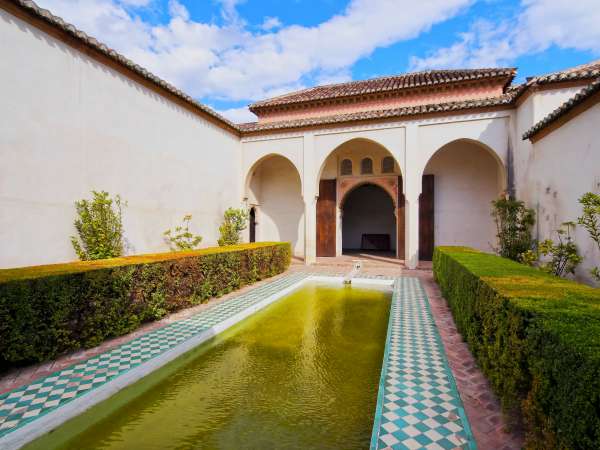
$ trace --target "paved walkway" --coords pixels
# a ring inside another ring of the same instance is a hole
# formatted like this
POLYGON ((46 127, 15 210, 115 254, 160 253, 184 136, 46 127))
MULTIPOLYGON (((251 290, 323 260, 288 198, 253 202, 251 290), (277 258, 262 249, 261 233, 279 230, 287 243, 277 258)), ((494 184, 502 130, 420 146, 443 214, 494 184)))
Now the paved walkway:
MULTIPOLYGON (((380 255, 352 255, 339 258, 327 258, 319 259, 318 263, 310 267, 311 273, 336 274, 343 275, 350 271, 353 259, 361 259, 363 263, 362 275, 370 277, 394 277, 403 276, 419 278, 429 298, 431 315, 437 325, 450 367, 460 394, 471 428, 479 449, 497 449, 504 450, 522 448, 522 438, 518 433, 507 433, 498 402, 491 390, 489 384, 479 370, 472 356, 457 331, 450 312, 436 285, 433 281, 429 263, 423 264, 424 268, 420 270, 405 270, 401 261, 380 255)), ((0 398, 6 398, 15 392, 20 392, 25 385, 35 385, 35 381, 101 354, 108 352, 173 323, 192 317, 202 310, 238 297, 246 292, 298 272, 305 272, 307 268, 300 261, 294 261, 288 273, 262 282, 209 303, 173 315, 161 321, 144 326, 139 330, 126 336, 106 342, 96 348, 71 354, 52 362, 10 372, 0 379, 0 398)), ((8 415, 2 420, 2 411, 0 411, 0 418, 4 423, 4 432, 8 431, 9 426, 8 415)), ((29 412, 24 410, 17 413, 23 416, 29 412)), ((52 394, 62 396, 64 392, 52 394)), ((14 427, 16 423, 11 423, 10 428, 14 427)), ((49 409, 57 405, 50 404, 49 409)), ((38 388, 44 390, 44 385, 38 388)))

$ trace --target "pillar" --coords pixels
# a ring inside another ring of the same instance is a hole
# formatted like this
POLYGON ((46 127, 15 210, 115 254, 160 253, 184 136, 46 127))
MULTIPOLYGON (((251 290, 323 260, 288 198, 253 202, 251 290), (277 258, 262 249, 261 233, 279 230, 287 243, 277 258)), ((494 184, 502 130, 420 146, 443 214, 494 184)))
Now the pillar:
POLYGON ((318 192, 316 192, 316 179, 314 157, 315 157, 314 140, 314 136, 311 132, 304 135, 303 150, 303 188, 304 210, 304 241, 305 245, 304 252, 304 257, 305 265, 309 265, 316 262, 316 204, 318 192))
POLYGON ((419 261, 419 197, 421 193, 422 186, 418 144, 418 125, 412 124, 406 127, 405 175, 404 180, 405 210, 405 264, 409 269, 413 269, 417 268, 419 261))

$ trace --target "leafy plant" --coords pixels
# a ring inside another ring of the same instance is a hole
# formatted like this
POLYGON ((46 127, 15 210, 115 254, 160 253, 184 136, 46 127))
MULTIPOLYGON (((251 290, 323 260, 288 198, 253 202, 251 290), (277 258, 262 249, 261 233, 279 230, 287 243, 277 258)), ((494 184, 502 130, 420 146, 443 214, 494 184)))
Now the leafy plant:
POLYGON ((173 232, 171 229, 165 231, 163 234, 172 251, 176 251, 193 250, 199 245, 202 240, 202 237, 198 235, 194 235, 189 229, 189 227, 192 216, 188 214, 183 217, 182 224, 176 227, 173 232))
POLYGON ((552 276, 542 271, 490 254, 463 247, 436 247, 433 259, 434 276, 450 306, 455 323, 481 368, 500 399, 508 419, 518 424, 518 417, 523 415, 527 440, 524 449, 600 449, 600 379, 600 290, 572 281, 552 276))
POLYGON ((548 261, 540 264, 540 268, 545 271, 553 274, 557 276, 563 276, 566 274, 574 274, 576 268, 581 262, 583 258, 578 253, 578 248, 574 241, 571 233, 576 225, 574 222, 564 222, 556 232, 558 237, 558 242, 556 243, 549 238, 539 243, 538 248, 539 253, 546 257, 551 257, 548 261))
POLYGON ((118 194, 113 200, 106 191, 92 191, 93 197, 90 201, 85 199, 75 202, 78 218, 74 223, 79 239, 75 236, 71 236, 71 242, 80 260, 96 260, 121 256, 123 252, 122 206, 126 206, 118 194))
POLYGON ((0 270, 0 372, 10 367, 52 359, 68 351, 96 346, 108 338, 122 335, 136 329, 141 323, 159 319, 170 313, 207 301, 212 297, 219 296, 254 282, 284 272, 290 264, 291 250, 289 243, 256 243, 222 248, 209 248, 187 253, 165 253, 99 261, 92 264, 78 261, 64 264, 0 270))
POLYGON ((532 249, 533 241, 531 234, 531 228, 535 222, 535 214, 533 210, 525 207, 524 202, 502 197, 492 202, 492 215, 495 221, 497 229, 498 246, 495 250, 499 255, 516 261, 520 261, 520 255, 532 249))
MULTIPOLYGON (((578 219, 578 223, 585 228, 591 238, 596 244, 600 252, 600 195, 590 192, 588 192, 579 199, 579 203, 583 206, 583 213, 578 219)), ((598 281, 600 281, 600 267, 595 267, 590 270, 593 277, 598 281)))
POLYGON ((243 209, 237 209, 229 207, 225 212, 223 222, 219 228, 220 236, 218 240, 218 246, 237 245, 241 240, 240 234, 247 226, 249 215, 247 211, 243 209))

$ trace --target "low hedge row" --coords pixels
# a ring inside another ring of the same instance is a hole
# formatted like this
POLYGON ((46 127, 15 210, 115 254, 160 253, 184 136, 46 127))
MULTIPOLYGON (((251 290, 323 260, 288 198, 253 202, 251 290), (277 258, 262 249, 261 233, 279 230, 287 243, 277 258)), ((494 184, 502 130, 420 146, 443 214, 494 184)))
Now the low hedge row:
POLYGON ((487 377, 500 397, 505 410, 523 418, 527 433, 527 448, 545 449, 585 449, 600 448, 600 290, 549 275, 538 270, 504 258, 462 247, 440 247, 435 250, 433 261, 434 276, 450 306, 457 326, 487 377))
POLYGON ((258 243, 172 253, 155 254, 14 269, 0 270, 0 369, 50 359, 68 351, 95 346, 107 338, 123 335, 137 328, 141 323, 158 319, 169 313, 204 302, 211 297, 217 297, 256 281, 285 271, 290 264, 291 252, 289 243, 258 243))

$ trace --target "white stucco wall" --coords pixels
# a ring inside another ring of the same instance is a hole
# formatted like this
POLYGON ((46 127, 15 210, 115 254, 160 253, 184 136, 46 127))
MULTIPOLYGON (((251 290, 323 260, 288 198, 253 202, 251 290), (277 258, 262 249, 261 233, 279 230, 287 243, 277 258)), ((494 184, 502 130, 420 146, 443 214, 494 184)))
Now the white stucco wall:
POLYGON ((304 204, 301 194, 301 184, 299 174, 290 161, 281 156, 274 156, 264 159, 254 171, 250 184, 249 195, 249 204, 256 206, 257 216, 256 241, 287 241, 291 242, 294 256, 302 257, 304 252, 304 204))
POLYGON ((179 222, 183 214, 193 214, 193 231, 204 236, 203 245, 213 245, 216 241, 222 212, 229 206, 240 207, 240 151, 238 138, 53 38, 0 10, 0 51, 3 67, 11 70, 0 70, 0 97, 2 101, 0 130, 0 267, 9 267, 72 260, 75 256, 68 237, 74 233, 73 222, 75 215, 74 201, 89 196, 90 189, 103 190, 120 195, 129 203, 124 212, 124 226, 130 254, 168 250, 161 233, 179 222))
MULTIPOLYGON (((536 210, 538 219, 535 229, 537 239, 556 238, 554 232, 564 221, 576 221, 583 211, 577 200, 586 192, 600 193, 600 104, 597 104, 544 137, 531 146, 531 151, 526 166, 521 169, 527 174, 520 186, 520 192, 528 205, 536 210)), ((574 236, 584 260, 577 272, 577 278, 587 282, 591 281, 588 271, 591 267, 600 265, 600 254, 584 228, 578 227, 574 236)))
POLYGON ((491 216, 491 201, 497 198, 502 189, 499 176, 501 169, 496 159, 485 149, 473 143, 457 141, 444 147, 435 154, 425 168, 425 174, 434 174, 434 235, 435 245, 466 245, 485 251, 492 251, 495 244, 495 226, 491 216))

